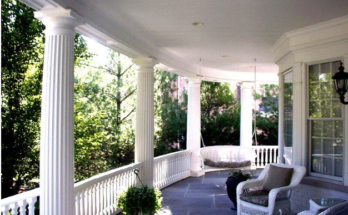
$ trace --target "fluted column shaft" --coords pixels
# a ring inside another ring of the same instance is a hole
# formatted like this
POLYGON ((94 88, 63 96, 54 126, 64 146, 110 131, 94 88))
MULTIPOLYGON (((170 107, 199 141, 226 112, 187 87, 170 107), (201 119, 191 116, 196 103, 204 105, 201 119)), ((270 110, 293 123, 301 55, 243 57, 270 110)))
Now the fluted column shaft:
POLYGON ((191 161, 191 175, 195 177, 200 176, 204 174, 201 167, 201 160, 198 156, 198 154, 200 147, 201 123, 201 112, 200 91, 200 87, 201 79, 197 77, 189 77, 188 94, 188 101, 187 124, 187 149, 193 151, 191 161))
POLYGON ((70 10, 52 11, 43 10, 35 13, 35 16, 45 24, 46 28, 45 32, 46 36, 45 42, 44 65, 42 88, 41 136, 40 149, 40 186, 41 190, 40 199, 40 214, 45 215, 65 215, 74 214, 74 126, 74 43, 75 27, 82 23, 75 18, 70 10))
POLYGON ((253 83, 242 82, 241 87, 241 108, 240 129, 240 146, 247 147, 252 147, 252 114, 253 116, 252 109, 253 100, 252 91, 252 87, 253 83))
POLYGON ((278 114, 279 112, 278 119, 278 153, 279 151, 278 159, 278 163, 284 163, 284 149, 285 145, 284 138, 284 75, 283 75, 280 73, 278 73, 279 81, 279 96, 280 94, 278 101, 278 114))
POLYGON ((153 175, 154 153, 154 70, 153 68, 155 64, 154 60, 152 58, 138 57, 133 59, 133 62, 139 67, 138 71, 137 92, 136 115, 135 147, 135 162, 142 162, 144 166, 141 172, 141 177, 142 181, 148 185, 149 187, 153 187, 153 175))

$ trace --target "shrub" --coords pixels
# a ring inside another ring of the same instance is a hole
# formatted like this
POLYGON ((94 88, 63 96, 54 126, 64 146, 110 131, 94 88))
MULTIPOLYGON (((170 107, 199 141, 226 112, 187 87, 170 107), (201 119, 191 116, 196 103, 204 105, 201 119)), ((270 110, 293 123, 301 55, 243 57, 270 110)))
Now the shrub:
POLYGON ((152 188, 150 188, 146 185, 144 185, 140 187, 132 187, 128 188, 125 192, 120 195, 119 200, 117 207, 122 208, 124 212, 128 215, 147 214, 151 215, 154 214, 160 210, 162 200, 161 193, 158 189, 152 188))

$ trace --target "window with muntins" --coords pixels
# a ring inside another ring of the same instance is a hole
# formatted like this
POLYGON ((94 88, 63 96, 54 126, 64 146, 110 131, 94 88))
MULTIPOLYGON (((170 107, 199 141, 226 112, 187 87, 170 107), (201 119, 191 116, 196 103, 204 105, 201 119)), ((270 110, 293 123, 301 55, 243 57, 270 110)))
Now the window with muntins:
POLYGON ((332 76, 336 73, 339 66, 339 61, 317 64, 308 66, 308 108, 308 123, 310 154, 310 175, 342 181, 343 169, 343 145, 344 141, 343 136, 344 129, 343 118, 343 108, 333 87, 332 76))
POLYGON ((292 147, 293 131, 293 86, 292 75, 292 71, 288 72, 283 75, 283 81, 284 85, 283 86, 284 92, 283 96, 284 100, 284 140, 285 147, 292 147))

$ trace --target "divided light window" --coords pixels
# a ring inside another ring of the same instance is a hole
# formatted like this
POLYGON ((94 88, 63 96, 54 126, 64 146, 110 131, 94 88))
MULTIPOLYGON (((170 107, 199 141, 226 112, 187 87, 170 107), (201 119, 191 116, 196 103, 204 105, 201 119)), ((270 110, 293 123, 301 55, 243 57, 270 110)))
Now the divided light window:
POLYGON ((323 177, 342 181, 343 169, 343 134, 344 130, 343 117, 343 106, 340 102, 336 93, 333 88, 333 84, 331 78, 339 66, 339 61, 310 65, 308 66, 308 78, 309 82, 308 87, 309 108, 308 115, 308 123, 310 154, 310 174, 314 176, 323 177))
POLYGON ((293 86, 292 75, 292 71, 288 72, 283 75, 283 79, 284 87, 283 85, 284 93, 284 139, 285 147, 292 147, 293 131, 293 86))

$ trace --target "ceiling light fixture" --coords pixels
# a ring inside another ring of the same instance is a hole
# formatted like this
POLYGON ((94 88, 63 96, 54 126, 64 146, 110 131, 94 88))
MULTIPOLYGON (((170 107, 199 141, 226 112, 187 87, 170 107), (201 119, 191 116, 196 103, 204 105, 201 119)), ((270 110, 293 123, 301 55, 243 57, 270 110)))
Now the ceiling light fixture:
POLYGON ((202 22, 195 22, 193 23, 192 24, 192 25, 197 26, 203 26, 205 24, 202 22))
POLYGON ((342 104, 347 105, 348 103, 348 101, 344 101, 346 92, 347 94, 348 88, 348 73, 344 72, 344 68, 345 69, 342 65, 344 64, 342 62, 340 63, 339 72, 335 73, 336 74, 332 77, 334 84, 334 85, 336 92, 341 96, 339 97, 342 104))

